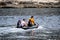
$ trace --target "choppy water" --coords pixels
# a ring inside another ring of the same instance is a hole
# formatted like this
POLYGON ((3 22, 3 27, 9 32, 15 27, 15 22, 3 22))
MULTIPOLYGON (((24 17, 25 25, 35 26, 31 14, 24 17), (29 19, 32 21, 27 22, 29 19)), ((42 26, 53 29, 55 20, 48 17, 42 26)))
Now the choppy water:
POLYGON ((0 40, 59 40, 60 39, 60 9, 59 8, 41 8, 41 9, 38 9, 38 8, 32 8, 30 9, 30 8, 28 8, 26 9, 26 8, 23 8, 23 9, 0 9, 0 14, 1 16, 0 16, 0 40), (20 28, 15 28, 16 26, 17 21, 20 19, 21 21, 23 18, 25 18, 27 22, 31 15, 34 15, 35 22, 39 24, 39 27, 35 29, 28 29, 28 30, 25 30, 20 28), (29 14, 29 13, 31 13, 29 14), (32 13, 33 13, 33 14, 32 13), (17 15, 18 15, 18 16, 17 15))

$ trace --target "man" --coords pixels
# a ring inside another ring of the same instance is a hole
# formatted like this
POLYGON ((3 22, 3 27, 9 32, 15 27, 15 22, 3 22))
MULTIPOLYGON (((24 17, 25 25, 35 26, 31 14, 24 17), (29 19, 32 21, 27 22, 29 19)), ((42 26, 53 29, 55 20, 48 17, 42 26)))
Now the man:
POLYGON ((32 15, 31 18, 29 18, 30 22, 28 21, 28 26, 31 25, 33 26, 33 25, 36 25, 34 21, 34 17, 32 15), (31 24, 30 24, 31 23, 31 24))
POLYGON ((32 25, 31 20, 28 21, 28 26, 31 27, 32 25))
POLYGON ((20 23, 21 25, 21 20, 18 20, 17 24, 17 28, 20 28, 21 27, 20 23))
POLYGON ((24 18, 21 22, 21 26, 24 27, 28 26, 27 25, 27 22, 26 24, 25 20, 24 18))

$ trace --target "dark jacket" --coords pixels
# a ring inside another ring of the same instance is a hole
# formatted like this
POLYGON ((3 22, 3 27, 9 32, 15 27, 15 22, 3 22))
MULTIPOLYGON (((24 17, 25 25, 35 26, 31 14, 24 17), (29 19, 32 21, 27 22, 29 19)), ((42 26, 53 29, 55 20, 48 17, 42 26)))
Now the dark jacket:
POLYGON ((21 27, 20 26, 21 21, 19 19, 17 23, 17 28, 21 27))

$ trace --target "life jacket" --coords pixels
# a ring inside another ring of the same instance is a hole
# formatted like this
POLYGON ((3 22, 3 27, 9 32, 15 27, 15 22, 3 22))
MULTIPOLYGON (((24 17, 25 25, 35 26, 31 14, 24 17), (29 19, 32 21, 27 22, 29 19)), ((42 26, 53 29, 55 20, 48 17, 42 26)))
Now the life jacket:
POLYGON ((33 26, 34 24, 34 18, 30 18, 29 21, 30 19, 33 26))

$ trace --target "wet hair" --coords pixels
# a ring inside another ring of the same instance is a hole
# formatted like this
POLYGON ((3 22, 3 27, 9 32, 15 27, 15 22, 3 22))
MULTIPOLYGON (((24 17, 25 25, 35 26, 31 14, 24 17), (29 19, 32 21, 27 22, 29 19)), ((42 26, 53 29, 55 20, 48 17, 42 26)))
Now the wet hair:
POLYGON ((18 20, 18 22, 21 22, 21 20, 18 20))
POLYGON ((25 19, 22 20, 25 21, 25 19))
POLYGON ((33 18, 33 16, 30 17, 33 18))
POLYGON ((31 21, 30 19, 29 21, 31 21))

